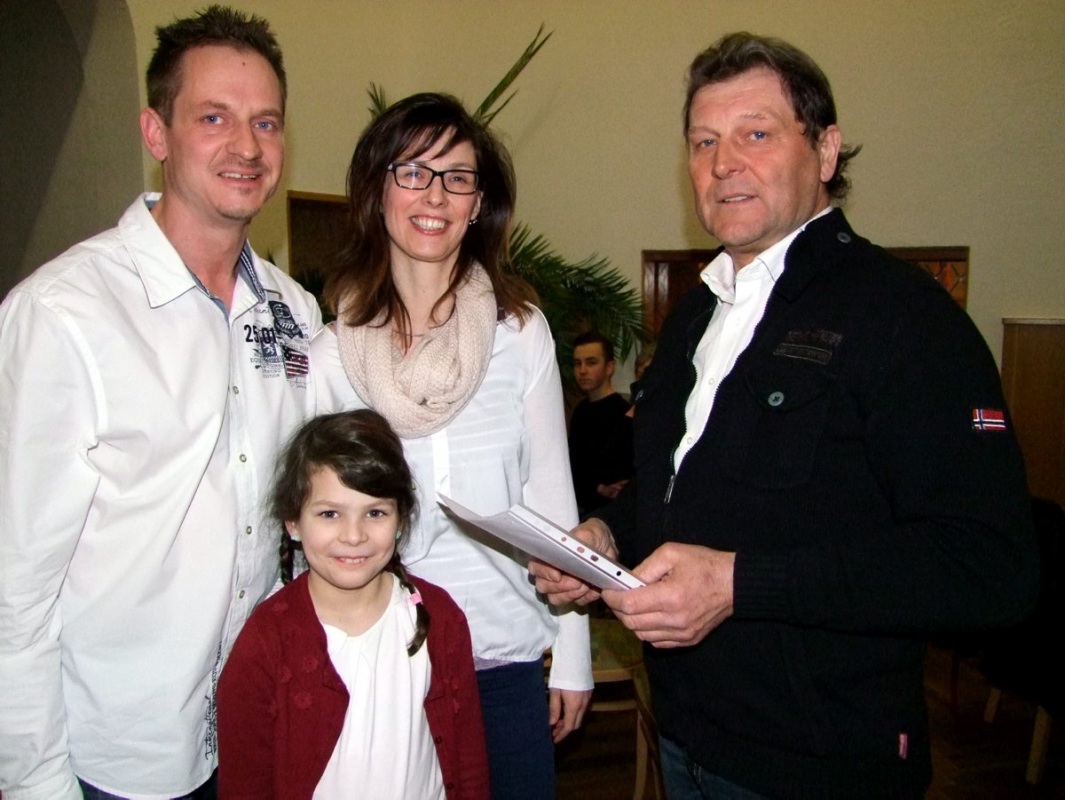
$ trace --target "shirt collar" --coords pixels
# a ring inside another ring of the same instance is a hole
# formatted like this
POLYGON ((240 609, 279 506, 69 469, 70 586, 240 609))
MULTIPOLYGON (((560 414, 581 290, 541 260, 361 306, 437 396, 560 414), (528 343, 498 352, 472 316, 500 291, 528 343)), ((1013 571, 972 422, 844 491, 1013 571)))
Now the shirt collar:
MULTIPOLYGON (((150 303, 153 307, 164 304, 182 294, 194 285, 206 292, 206 288, 193 272, 181 261, 185 272, 184 276, 167 268, 168 252, 180 258, 149 212, 162 196, 157 193, 145 193, 141 199, 141 210, 137 210, 134 218, 142 231, 147 231, 149 239, 156 239, 157 246, 151 254, 151 261, 141 273, 148 289, 150 303)), ((266 301, 266 291, 257 273, 250 243, 245 239, 237 263, 237 274, 249 288, 258 302, 266 301)), ((149 244, 148 251, 153 250, 153 246, 149 244)))
POLYGON ((795 239, 810 222, 830 212, 833 206, 829 205, 813 216, 802 225, 758 255, 748 266, 737 273, 733 260, 723 249, 700 274, 700 278, 721 301, 732 305, 735 301, 737 280, 754 280, 763 279, 767 276, 775 283, 783 272, 787 250, 795 239))

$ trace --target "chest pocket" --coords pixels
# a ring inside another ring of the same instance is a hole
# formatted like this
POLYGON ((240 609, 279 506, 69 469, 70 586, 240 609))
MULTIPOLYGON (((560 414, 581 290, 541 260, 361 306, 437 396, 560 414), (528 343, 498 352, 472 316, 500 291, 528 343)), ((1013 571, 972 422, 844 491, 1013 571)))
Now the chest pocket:
POLYGON ((740 386, 733 388, 731 399, 719 398, 728 409, 721 422, 723 428, 721 454, 727 472, 746 484, 772 489, 783 489, 802 485, 810 480, 816 460, 818 448, 823 438, 836 379, 825 372, 785 363, 746 372, 740 386))

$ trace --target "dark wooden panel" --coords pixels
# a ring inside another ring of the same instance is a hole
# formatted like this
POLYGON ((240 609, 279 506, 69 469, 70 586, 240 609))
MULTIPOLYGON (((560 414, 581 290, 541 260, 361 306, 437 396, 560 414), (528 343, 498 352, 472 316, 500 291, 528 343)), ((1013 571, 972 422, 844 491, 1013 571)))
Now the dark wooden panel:
POLYGON ((966 308, 969 266, 969 248, 965 246, 932 246, 928 247, 892 247, 886 249, 897 257, 912 263, 930 273, 952 296, 962 308, 966 308))
POLYGON ((289 248, 289 272, 295 279, 310 283, 333 265, 344 244, 347 222, 347 199, 341 195, 289 191, 287 197, 289 248))
POLYGON ((1030 488, 1033 495, 1050 499, 1065 507, 1065 319, 1004 319, 1002 366, 1003 387, 1019 444, 1024 455, 1030 488))
POLYGON ((695 249, 691 250, 642 250, 642 300, 644 325, 652 337, 656 337, 666 316, 681 296, 698 283, 700 273, 715 255, 716 250, 695 249))

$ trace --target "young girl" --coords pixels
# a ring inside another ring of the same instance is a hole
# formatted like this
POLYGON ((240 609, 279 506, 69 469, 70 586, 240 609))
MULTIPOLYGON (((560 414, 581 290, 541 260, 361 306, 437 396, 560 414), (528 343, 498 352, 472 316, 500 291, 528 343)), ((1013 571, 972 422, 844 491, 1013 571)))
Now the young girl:
POLYGON ((445 591, 429 583, 408 577, 397 552, 409 530, 416 504, 412 479, 398 438, 378 413, 362 410, 314 418, 298 431, 282 455, 272 498, 272 514, 285 525, 281 545, 282 578, 288 585, 256 609, 240 634, 220 679, 218 691, 219 793, 221 798, 439 798, 487 798, 488 768, 470 635, 464 616, 445 591), (301 545, 309 569, 291 582, 293 549, 301 545))

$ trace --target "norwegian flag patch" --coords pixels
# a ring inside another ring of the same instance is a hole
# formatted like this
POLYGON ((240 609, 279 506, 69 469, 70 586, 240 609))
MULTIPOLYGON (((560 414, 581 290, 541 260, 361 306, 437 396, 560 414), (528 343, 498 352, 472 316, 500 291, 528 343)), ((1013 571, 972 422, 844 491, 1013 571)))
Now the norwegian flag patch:
POLYGON ((999 409, 983 408, 974 408, 972 411, 972 428, 976 431, 998 432, 1007 430, 1005 415, 1003 411, 999 409))

